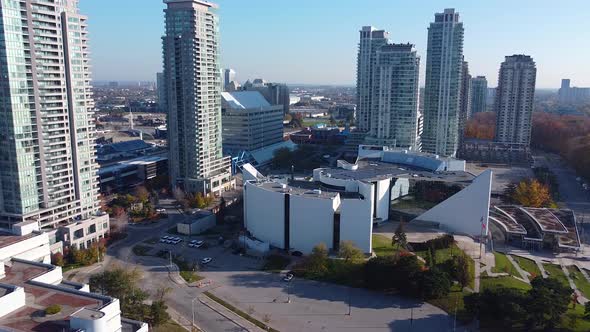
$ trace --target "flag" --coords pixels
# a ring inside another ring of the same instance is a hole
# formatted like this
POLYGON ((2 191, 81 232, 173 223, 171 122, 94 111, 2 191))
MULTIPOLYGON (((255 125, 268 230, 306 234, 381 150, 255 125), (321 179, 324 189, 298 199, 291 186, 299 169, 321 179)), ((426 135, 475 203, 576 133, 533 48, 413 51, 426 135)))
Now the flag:
POLYGON ((484 217, 482 217, 480 223, 481 221, 482 229, 486 229, 486 226, 484 222, 484 217))

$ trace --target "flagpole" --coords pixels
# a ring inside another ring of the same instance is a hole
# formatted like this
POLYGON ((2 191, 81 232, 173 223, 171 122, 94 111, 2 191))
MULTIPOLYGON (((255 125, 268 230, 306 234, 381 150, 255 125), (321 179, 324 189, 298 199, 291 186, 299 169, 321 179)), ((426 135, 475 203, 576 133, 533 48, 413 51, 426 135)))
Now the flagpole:
POLYGON ((483 231, 485 227, 484 221, 484 217, 482 217, 481 220, 480 238, 480 253, 479 258, 481 261, 482 257, 482 253, 483 237, 483 231))

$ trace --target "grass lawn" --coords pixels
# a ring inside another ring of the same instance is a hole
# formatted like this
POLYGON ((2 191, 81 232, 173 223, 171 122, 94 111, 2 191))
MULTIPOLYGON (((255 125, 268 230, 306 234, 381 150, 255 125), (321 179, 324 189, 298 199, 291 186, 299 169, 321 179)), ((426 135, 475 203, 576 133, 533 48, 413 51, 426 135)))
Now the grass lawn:
POLYGON ((514 288, 519 289, 525 291, 531 289, 530 285, 515 278, 511 276, 493 277, 489 277, 480 277, 480 292, 486 289, 492 289, 500 287, 510 288, 514 288))
POLYGON ((568 310, 562 317, 560 324, 556 327, 569 331, 580 332, 585 332, 590 331, 590 321, 584 319, 584 305, 576 305, 576 309, 572 308, 569 304, 568 310))
POLYGON ((520 277, 520 275, 516 269, 511 262, 510 262, 505 254, 498 252, 493 252, 495 259, 495 266, 492 268, 492 272, 497 273, 507 273, 514 276, 520 277))
POLYGON ((442 309, 446 312, 452 315, 456 312, 460 313, 464 308, 464 296, 469 295, 469 292, 462 291, 460 285, 456 284, 458 285, 453 285, 450 292, 446 297, 437 299, 428 300, 427 302, 442 309))
POLYGON ((204 279, 204 277, 200 276, 194 272, 192 271, 180 271, 179 273, 182 278, 189 283, 197 282, 204 279))
POLYGON ((560 266, 555 264, 550 264, 546 263, 542 265, 550 277, 554 278, 561 282, 561 283, 567 287, 570 287, 569 284, 568 280, 560 266))
POLYGON ((187 332, 187 329, 184 328, 175 322, 171 320, 166 323, 156 327, 151 328, 150 330, 154 332, 187 332))
POLYGON ((567 268, 569 272, 571 278, 576 286, 582 293, 586 298, 590 297, 590 283, 584 276, 576 266, 568 266, 567 268))
POLYGON ((292 260, 288 257, 283 256, 279 255, 270 255, 266 260, 264 265, 262 268, 264 271, 279 272, 287 267, 291 261, 292 260))
POLYGON ((392 244, 392 240, 385 236, 376 234, 372 234, 372 248, 374 252, 377 256, 391 256, 395 254, 397 250, 392 244))
MULTIPOLYGON (((459 254, 466 254, 458 247, 455 242, 452 246, 446 249, 442 249, 436 250, 435 256, 435 260, 437 264, 443 263, 444 262, 459 254)), ((469 272, 471 276, 470 282, 469 282, 468 286, 473 289, 474 288, 475 270, 475 263, 471 257, 467 256, 468 260, 469 268, 469 272)), ((426 259, 428 251, 417 251, 416 254, 422 258, 426 259)))
POLYGON ((523 257, 517 256, 512 256, 522 269, 526 271, 530 274, 529 276, 529 280, 533 279, 537 276, 541 276, 541 272, 535 261, 523 257))
POLYGON ((147 256, 147 254, 153 247, 141 245, 137 245, 132 248, 133 253, 137 256, 147 256))

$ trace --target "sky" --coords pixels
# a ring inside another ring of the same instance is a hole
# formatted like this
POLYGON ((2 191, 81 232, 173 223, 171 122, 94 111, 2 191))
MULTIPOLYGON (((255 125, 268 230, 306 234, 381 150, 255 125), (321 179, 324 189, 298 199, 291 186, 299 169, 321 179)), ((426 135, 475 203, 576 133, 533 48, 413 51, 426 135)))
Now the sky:
MULTIPOLYGON (((435 13, 447 8, 455 8, 460 13, 465 29, 464 54, 473 76, 482 75, 487 77, 490 86, 496 86, 499 65, 506 55, 521 53, 532 55, 537 65, 537 88, 558 88, 562 78, 570 78, 574 86, 590 86, 590 0, 421 0, 415 1, 395 0, 218 0, 221 37, 221 61, 223 67, 236 69, 238 82, 253 78, 263 78, 269 81, 303 84, 325 84, 354 85, 356 78, 356 61, 359 33, 362 26, 369 25, 389 31, 392 42, 414 43, 421 58, 422 86, 426 61, 427 28, 435 13)), ((88 16, 94 79, 104 81, 154 81, 156 72, 161 71, 162 63, 161 37, 164 30, 163 0, 80 0, 80 11, 88 16)))

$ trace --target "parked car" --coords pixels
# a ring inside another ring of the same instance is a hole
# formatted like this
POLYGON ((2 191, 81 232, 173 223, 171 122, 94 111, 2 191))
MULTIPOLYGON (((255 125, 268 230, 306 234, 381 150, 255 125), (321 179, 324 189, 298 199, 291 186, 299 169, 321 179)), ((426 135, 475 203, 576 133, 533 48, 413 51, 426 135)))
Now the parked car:
POLYGON ((155 210, 157 211, 155 212, 160 213, 166 213, 166 209, 162 208, 159 208, 155 210))
POLYGON ((201 264, 205 265, 211 262, 212 260, 213 259, 209 257, 205 257, 207 258, 203 258, 201 261, 201 264))
POLYGON ((202 241, 197 241, 194 246, 197 248, 199 248, 203 246, 204 245, 204 241, 200 240, 202 241))
POLYGON ((294 251, 290 254, 293 256, 298 257, 302 257, 303 255, 303 253, 299 251, 294 251))
POLYGON ((283 281, 288 282, 290 282, 294 277, 295 276, 291 273, 287 273, 283 279, 283 281))

